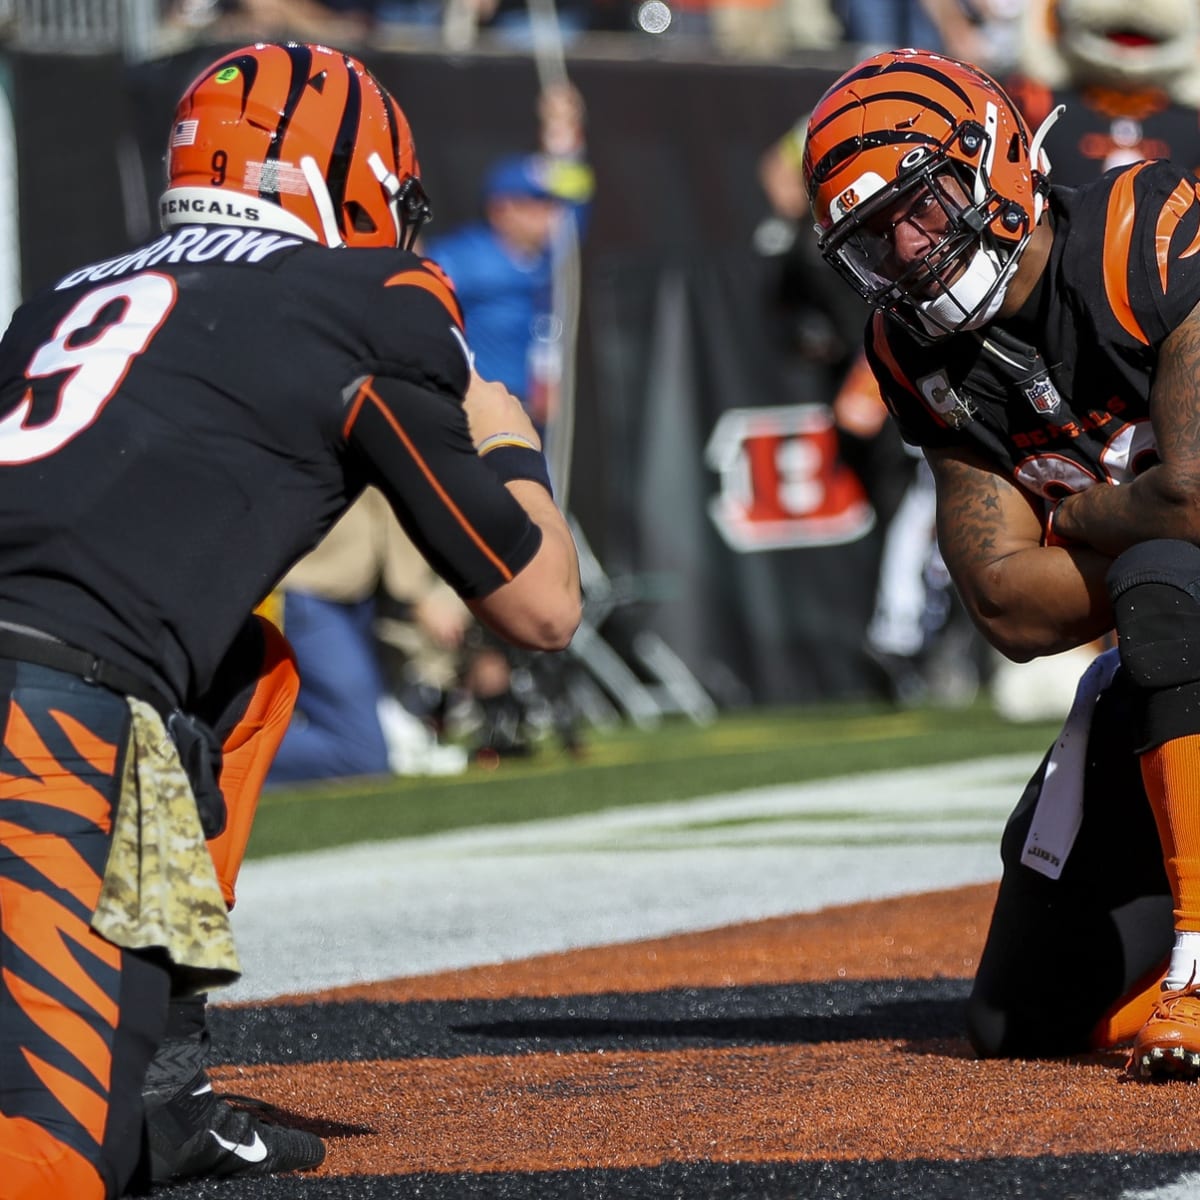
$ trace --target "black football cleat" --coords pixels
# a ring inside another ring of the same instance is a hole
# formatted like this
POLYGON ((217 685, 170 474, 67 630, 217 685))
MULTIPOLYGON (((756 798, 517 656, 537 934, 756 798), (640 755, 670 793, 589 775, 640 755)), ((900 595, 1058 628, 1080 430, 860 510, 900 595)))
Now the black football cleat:
POLYGON ((166 1101, 147 1100, 146 1120, 152 1182, 164 1183, 200 1176, 223 1176, 255 1177, 316 1168, 325 1160, 325 1143, 312 1133, 271 1123, 242 1105, 241 1098, 217 1095, 204 1071, 199 1071, 186 1086, 166 1101))

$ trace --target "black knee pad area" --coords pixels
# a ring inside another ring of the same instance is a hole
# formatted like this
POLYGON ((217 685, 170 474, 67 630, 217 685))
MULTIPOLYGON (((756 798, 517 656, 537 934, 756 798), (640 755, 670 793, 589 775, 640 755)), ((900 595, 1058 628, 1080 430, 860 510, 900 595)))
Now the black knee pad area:
POLYGON ((1200 682, 1200 548, 1184 541, 1161 539, 1137 545, 1117 558, 1109 569, 1107 583, 1116 621, 1122 663, 1136 686, 1154 691, 1200 682))
POLYGON ((1138 752, 1172 739, 1200 733, 1200 547, 1175 539, 1158 539, 1132 547, 1113 562, 1106 579, 1115 617, 1121 660, 1128 679, 1141 694, 1143 707, 1138 752))

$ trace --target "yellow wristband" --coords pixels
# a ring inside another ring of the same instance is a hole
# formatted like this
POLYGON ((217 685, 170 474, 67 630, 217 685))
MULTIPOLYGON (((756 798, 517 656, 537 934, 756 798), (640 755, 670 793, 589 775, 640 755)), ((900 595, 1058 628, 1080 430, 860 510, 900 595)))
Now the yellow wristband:
POLYGON ((528 438, 520 434, 509 432, 500 432, 486 437, 476 448, 477 452, 481 457, 489 452, 503 446, 514 446, 526 448, 540 453, 539 448, 528 438))

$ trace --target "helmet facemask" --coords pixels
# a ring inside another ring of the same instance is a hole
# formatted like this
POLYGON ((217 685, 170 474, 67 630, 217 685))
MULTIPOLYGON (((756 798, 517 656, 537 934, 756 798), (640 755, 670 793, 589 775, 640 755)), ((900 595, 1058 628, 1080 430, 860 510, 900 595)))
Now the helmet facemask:
POLYGON ((1031 232, 1027 215, 1019 206, 1008 204, 990 184, 989 164, 995 145, 993 136, 976 121, 960 124, 945 144, 932 151, 918 146, 902 158, 897 179, 889 185, 881 177, 866 175, 833 202, 834 225, 819 239, 822 254, 871 306, 885 310, 923 338, 938 337, 983 325, 998 311, 1010 279, 1031 232), (895 252, 899 226, 906 224, 917 231, 915 238, 929 242, 927 251, 902 263, 895 252), (961 161, 964 150, 977 160, 973 169, 961 161), (947 148, 956 145, 959 157, 951 158, 947 148), (999 223, 1004 237, 993 232, 999 223))

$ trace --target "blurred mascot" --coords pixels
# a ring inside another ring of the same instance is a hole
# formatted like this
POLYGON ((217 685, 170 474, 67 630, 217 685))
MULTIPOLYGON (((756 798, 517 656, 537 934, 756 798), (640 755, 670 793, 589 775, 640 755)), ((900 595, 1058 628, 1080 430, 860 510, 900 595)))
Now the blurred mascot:
POLYGON ((1166 158, 1200 169, 1200 0, 1031 0, 1025 13, 1019 78, 1009 83, 1010 93, 1034 127, 1058 103, 1066 108, 1046 142, 1056 184, 1079 185, 1114 167, 1149 158, 1166 158))

